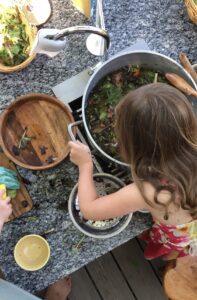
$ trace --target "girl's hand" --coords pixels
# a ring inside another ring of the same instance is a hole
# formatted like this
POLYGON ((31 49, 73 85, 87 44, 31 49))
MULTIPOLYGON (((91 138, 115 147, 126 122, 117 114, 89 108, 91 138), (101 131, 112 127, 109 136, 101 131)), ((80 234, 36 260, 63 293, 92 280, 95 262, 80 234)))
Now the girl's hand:
POLYGON ((12 206, 10 202, 10 197, 7 197, 7 198, 3 200, 3 195, 5 192, 5 190, 0 190, 0 225, 4 225, 2 224, 8 219, 12 212, 12 206))
POLYGON ((85 145, 79 141, 75 142, 71 142, 70 140, 69 144, 70 150, 70 160, 80 168, 84 167, 85 165, 86 167, 88 166, 92 167, 93 166, 91 154, 89 147, 85 145))

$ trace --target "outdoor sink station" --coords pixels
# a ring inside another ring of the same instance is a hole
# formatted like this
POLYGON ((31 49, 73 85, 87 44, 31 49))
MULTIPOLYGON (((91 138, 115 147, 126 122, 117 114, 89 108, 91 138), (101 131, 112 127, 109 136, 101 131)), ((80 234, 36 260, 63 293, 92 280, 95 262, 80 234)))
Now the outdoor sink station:
MULTIPOLYGON (((96 8, 91 19, 85 18, 73 5, 71 0, 51 0, 51 12, 50 17, 45 24, 37 28, 38 30, 55 29, 49 41, 51 46, 57 31, 61 30, 59 49, 57 55, 50 57, 42 53, 37 53, 31 62, 20 71, 7 73, 0 73, 0 113, 4 112, 7 107, 17 98, 29 94, 45 94, 53 97, 57 97, 60 101, 69 105, 73 121, 81 120, 81 106, 86 100, 84 91, 91 87, 90 72, 97 65, 97 69, 92 77, 96 82, 103 70, 101 64, 105 66, 106 70, 111 67, 110 61, 114 62, 119 66, 124 58, 128 59, 134 55, 123 52, 120 60, 112 57, 123 51, 151 51, 168 57, 169 66, 180 68, 184 79, 195 88, 195 83, 177 64, 173 65, 171 59, 178 62, 179 52, 185 52, 193 64, 197 62, 197 40, 196 25, 190 21, 183 1, 170 0, 162 1, 125 1, 111 0, 103 1, 104 23, 102 17, 96 21, 96 8), (91 35, 98 33, 96 43, 101 40, 105 59, 97 52, 98 48, 92 47, 91 35), (68 35, 68 28, 74 28, 75 33, 68 35), (66 44, 61 44, 63 35, 66 35, 66 44), (76 30, 80 27, 83 33, 76 30), (98 40, 98 36, 105 39, 98 40), (104 59, 110 62, 105 63, 104 59), (79 99, 83 94, 84 98, 79 99), (92 29, 96 27, 96 32, 92 29)), ((116 236, 105 239, 100 239, 84 236, 82 232, 76 228, 70 218, 68 211, 68 203, 69 197, 78 179, 78 170, 70 161, 66 153, 60 163, 56 164, 57 160, 53 160, 54 166, 44 169, 25 168, 19 163, 15 164, 22 181, 23 189, 20 195, 21 203, 23 203, 23 214, 16 210, 12 220, 5 225, 0 238, 0 267, 5 275, 5 279, 32 293, 41 290, 61 278, 72 273, 96 258, 137 236, 151 225, 151 219, 149 214, 141 212, 134 213, 128 226, 116 236), (32 272, 21 269, 16 263, 14 257, 14 248, 18 240, 26 234, 38 234, 44 236, 50 245, 50 256, 47 264, 40 270, 32 272), (24 200, 29 203, 24 204, 24 200)), ((103 162, 103 158, 96 155, 94 148, 95 160, 95 173, 107 172, 115 175, 126 183, 130 181, 127 166, 114 166, 112 161, 107 164, 103 162)), ((80 125, 79 134, 82 141, 88 142, 86 129, 80 125)), ((0 152, 0 165, 11 163, 4 160, 4 154, 0 152)))

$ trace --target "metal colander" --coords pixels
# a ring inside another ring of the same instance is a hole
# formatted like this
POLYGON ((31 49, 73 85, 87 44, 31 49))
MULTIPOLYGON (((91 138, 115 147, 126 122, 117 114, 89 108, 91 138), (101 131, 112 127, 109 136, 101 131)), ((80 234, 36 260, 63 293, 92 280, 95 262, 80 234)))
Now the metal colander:
MULTIPOLYGON (((114 218, 109 220, 97 221, 93 221, 84 219, 80 211, 80 207, 79 206, 77 192, 78 194, 78 184, 76 184, 73 189, 70 195, 68 205, 69 212, 71 219, 76 227, 82 232, 87 235, 92 237, 99 238, 108 238, 118 234, 128 225, 131 219, 132 215, 133 214, 129 214, 125 216, 121 217, 114 218)), ((104 196, 111 193, 115 192, 124 186, 125 186, 124 182, 123 182, 118 178, 109 174, 102 173, 98 173, 93 175, 94 180, 98 196, 104 196)))

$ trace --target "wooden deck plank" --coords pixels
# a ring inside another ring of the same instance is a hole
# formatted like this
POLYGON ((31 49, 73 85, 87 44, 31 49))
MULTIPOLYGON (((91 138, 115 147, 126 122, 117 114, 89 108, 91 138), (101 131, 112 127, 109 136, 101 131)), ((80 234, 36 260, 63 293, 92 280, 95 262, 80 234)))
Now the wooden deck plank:
POLYGON ((73 273, 71 277, 72 279, 72 287, 71 292, 68 298, 70 300, 101 300, 101 298, 98 293, 90 278, 87 273, 85 268, 83 268, 73 273))
POLYGON ((87 265, 87 269, 99 292, 104 300, 135 300, 135 299, 124 278, 110 253, 108 253, 91 263, 87 265))
POLYGON ((128 283, 132 289, 135 295, 138 300, 168 300, 164 293, 163 289, 157 277, 149 264, 149 262, 145 260, 142 249, 141 248, 135 239, 134 239, 119 247, 112 251, 112 253, 117 262, 119 266, 126 278, 128 283))
MULTIPOLYGON (((151 265, 161 284, 163 283, 163 270, 166 264, 167 263, 160 258, 159 258, 152 260, 148 261, 150 265, 151 265)), ((137 239, 137 241, 139 244, 142 250, 143 249, 145 248, 145 242, 139 239, 137 239)))

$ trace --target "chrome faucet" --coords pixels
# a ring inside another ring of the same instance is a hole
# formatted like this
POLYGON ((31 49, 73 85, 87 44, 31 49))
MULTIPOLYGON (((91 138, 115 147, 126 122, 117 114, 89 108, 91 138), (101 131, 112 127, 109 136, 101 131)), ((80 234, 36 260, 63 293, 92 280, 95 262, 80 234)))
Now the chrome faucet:
MULTIPOLYGON (((109 47, 110 46, 106 44, 106 40, 99 36, 94 34, 90 34, 86 41, 86 43, 87 49, 93 54, 97 56, 101 56, 103 57, 102 60, 105 60, 105 57, 106 51, 109 47)), ((103 5, 102 0, 97 0, 96 11, 96 27, 100 29, 105 30, 105 26, 103 9, 103 5)))
POLYGON ((45 36, 46 39, 57 41, 57 40, 61 40, 66 36, 76 33, 91 33, 88 37, 86 43, 87 49, 93 54, 99 56, 103 56, 109 47, 110 45, 110 38, 108 33, 105 29, 104 17, 103 10, 102 0, 97 0, 96 9, 96 26, 90 26, 86 25, 69 27, 61 30, 56 34, 50 35, 45 36))

